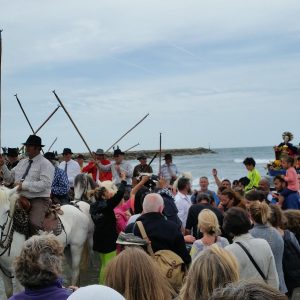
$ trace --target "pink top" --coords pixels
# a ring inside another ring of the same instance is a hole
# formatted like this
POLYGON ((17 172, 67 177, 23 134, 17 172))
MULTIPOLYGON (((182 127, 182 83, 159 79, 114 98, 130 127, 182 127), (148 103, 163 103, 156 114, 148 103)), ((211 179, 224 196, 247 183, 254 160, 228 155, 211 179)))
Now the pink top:
POLYGON ((293 191, 299 191, 299 185, 298 176, 296 171, 294 167, 289 167, 286 172, 286 177, 285 175, 284 180, 288 183, 287 188, 293 191))
POLYGON ((118 206, 114 209, 115 217, 116 215, 117 225, 117 232, 120 233, 120 232, 125 230, 129 216, 126 213, 128 209, 129 209, 131 205, 130 200, 128 200, 128 201, 118 206))

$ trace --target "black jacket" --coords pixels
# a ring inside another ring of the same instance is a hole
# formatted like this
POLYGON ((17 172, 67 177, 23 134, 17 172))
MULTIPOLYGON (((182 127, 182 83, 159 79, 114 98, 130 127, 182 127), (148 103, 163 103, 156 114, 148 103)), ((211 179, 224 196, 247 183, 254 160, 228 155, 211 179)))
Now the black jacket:
POLYGON ((114 212, 114 208, 120 203, 124 195, 126 183, 126 181, 122 181, 119 187, 117 192, 111 199, 105 200, 99 200, 91 204, 90 209, 90 213, 95 225, 95 229, 93 237, 93 250, 102 253, 108 253, 116 250, 116 242, 118 235, 116 227, 116 220, 114 212))
MULTIPOLYGON (((137 220, 142 222, 144 226, 147 235, 151 243, 154 252, 161 250, 170 250, 174 252, 180 256, 186 265, 187 265, 191 262, 191 258, 186 248, 185 242, 182 234, 177 225, 173 222, 165 219, 164 216, 158 213, 147 213, 140 216, 137 220)), ((141 237, 140 231, 136 224, 133 229, 134 234, 141 237)))

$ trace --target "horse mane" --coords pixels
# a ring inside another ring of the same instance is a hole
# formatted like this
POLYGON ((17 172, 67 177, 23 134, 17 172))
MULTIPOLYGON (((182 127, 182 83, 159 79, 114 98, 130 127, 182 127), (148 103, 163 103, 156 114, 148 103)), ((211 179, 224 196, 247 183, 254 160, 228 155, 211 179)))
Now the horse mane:
POLYGON ((0 206, 4 205, 8 203, 9 203, 10 207, 10 216, 13 216, 15 208, 16 201, 17 201, 19 197, 19 193, 14 189, 15 190, 12 190, 6 187, 2 186, 1 185, 0 192, 0 206))

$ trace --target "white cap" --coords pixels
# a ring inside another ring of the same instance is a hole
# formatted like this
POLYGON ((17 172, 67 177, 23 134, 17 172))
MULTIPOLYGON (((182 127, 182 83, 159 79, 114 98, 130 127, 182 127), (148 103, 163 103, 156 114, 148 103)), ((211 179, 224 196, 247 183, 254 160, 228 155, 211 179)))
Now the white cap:
POLYGON ((125 300, 125 298, 120 294, 116 291, 109 287, 101 285, 88 285, 90 286, 82 287, 80 288, 73 293, 68 297, 68 300, 87 300, 85 299, 94 300, 125 300))

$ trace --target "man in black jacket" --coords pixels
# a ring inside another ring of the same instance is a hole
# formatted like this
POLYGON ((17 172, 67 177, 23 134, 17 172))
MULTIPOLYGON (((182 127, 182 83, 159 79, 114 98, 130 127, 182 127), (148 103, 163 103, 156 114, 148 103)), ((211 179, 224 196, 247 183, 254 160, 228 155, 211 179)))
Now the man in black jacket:
MULTIPOLYGON (((186 265, 187 265, 191 262, 191 258, 186 248, 184 239, 182 234, 176 223, 172 221, 166 220, 162 213, 164 207, 164 203, 163 199, 161 195, 155 193, 151 193, 146 196, 143 203, 143 214, 136 220, 142 222, 148 237, 151 242, 151 245, 154 252, 161 250, 170 250, 174 252, 180 256, 186 265)), ((134 226, 133 230, 134 234, 141 237, 141 234, 139 230, 138 226, 134 226)))
POLYGON ((186 235, 192 234, 196 239, 202 238, 202 234, 198 231, 198 216, 200 212, 204 209, 209 209, 213 211, 216 215, 218 219, 220 227, 221 228, 222 228, 223 220, 223 215, 221 211, 217 208, 212 205, 214 201, 212 197, 208 194, 204 193, 199 193, 197 196, 197 204, 193 204, 189 209, 186 225, 185 232, 186 235))

